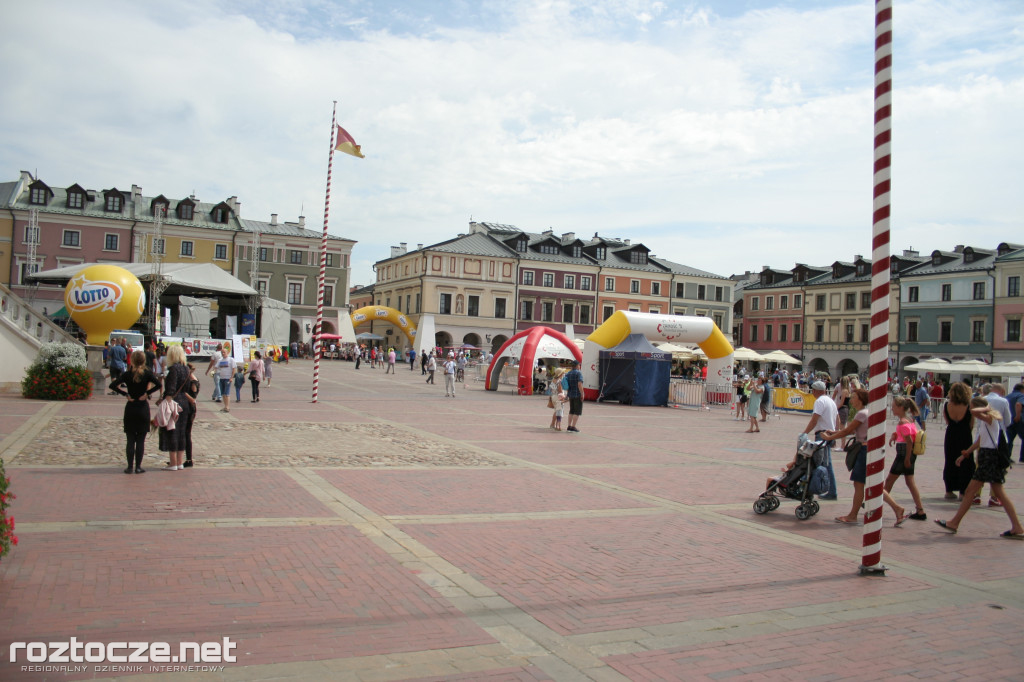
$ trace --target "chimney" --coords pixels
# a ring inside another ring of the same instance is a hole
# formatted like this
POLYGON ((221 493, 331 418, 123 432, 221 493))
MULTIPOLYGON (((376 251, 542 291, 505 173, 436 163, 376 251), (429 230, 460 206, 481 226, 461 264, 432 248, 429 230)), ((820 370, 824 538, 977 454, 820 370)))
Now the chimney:
POLYGON ((544 236, 553 236, 553 229, 549 228, 542 233, 544 236))
POLYGON ((305 216, 299 216, 298 219, 298 225, 301 229, 305 227, 305 216))
POLYGON ((919 252, 912 249, 904 249, 902 255, 905 257, 919 257, 919 252))
POLYGON ((424 244, 421 243, 417 244, 417 250, 418 250, 422 251, 423 247, 423 245, 424 244))
POLYGON ((407 243, 405 242, 400 242, 400 247, 402 250, 402 254, 407 253, 408 249, 407 248, 407 243))
POLYGON ((624 245, 629 246, 630 244, 630 239, 624 239, 623 241, 624 245))
POLYGON ((131 196, 133 202, 141 202, 141 195, 142 187, 138 186, 133 183, 131 189, 131 196))
POLYGON ((571 241, 575 239, 575 233, 573 232, 567 232, 562 234, 562 240, 565 241, 571 241))
POLYGON ((276 214, 271 214, 270 224, 274 226, 278 225, 278 214, 274 213, 276 214))
POLYGON ((854 259, 855 263, 857 261, 863 260, 863 256, 859 254, 857 255, 855 255, 854 259))
POLYGON ((954 253, 962 253, 964 249, 964 245, 956 245, 954 248, 954 253))
POLYGON ((403 243, 399 246, 390 246, 390 257, 393 258, 403 255, 407 252, 405 243, 403 243))

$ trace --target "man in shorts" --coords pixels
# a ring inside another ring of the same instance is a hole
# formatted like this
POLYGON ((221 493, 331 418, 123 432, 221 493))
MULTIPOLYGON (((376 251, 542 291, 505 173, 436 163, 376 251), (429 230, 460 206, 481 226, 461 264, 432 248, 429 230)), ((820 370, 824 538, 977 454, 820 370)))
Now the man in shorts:
POLYGON ((569 411, 567 432, 580 432, 576 426, 578 420, 582 413, 583 391, 583 379, 582 374, 579 370, 579 363, 573 360, 571 371, 567 374, 565 378, 568 384, 567 397, 569 404, 569 411))
MULTIPOLYGON (((813 413, 803 432, 813 439, 817 439, 821 437, 822 432, 830 432, 836 430, 836 423, 838 412, 835 402, 826 393, 827 389, 825 383, 821 381, 814 381, 811 386, 811 391, 815 398, 813 413)), ((829 479, 829 492, 820 498, 824 500, 837 500, 836 480, 832 464, 830 444, 826 444, 825 450, 826 456, 826 463, 829 479)))

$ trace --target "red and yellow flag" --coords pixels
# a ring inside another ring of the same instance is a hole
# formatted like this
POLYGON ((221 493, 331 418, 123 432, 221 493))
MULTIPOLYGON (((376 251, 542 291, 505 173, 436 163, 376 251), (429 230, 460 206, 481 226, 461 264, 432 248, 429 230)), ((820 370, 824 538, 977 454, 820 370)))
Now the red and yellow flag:
POLYGON ((360 158, 366 158, 361 152, 360 145, 356 144, 355 140, 338 124, 337 129, 335 150, 360 158))

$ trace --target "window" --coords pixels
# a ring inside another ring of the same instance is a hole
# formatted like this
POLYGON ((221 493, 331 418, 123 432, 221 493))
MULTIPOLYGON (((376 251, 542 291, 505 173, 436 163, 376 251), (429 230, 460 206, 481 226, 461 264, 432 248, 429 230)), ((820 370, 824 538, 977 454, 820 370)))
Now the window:
POLYGON ((119 234, 106 234, 104 242, 104 251, 118 251, 119 247, 119 234))
POLYGON ((521 319, 529 321, 533 318, 533 301, 522 301, 521 304, 522 307, 521 312, 521 319))
POLYGON ((517 252, 521 252, 525 253, 528 248, 528 238, 523 237, 516 240, 516 246, 515 248, 517 252))
POLYGON ((815 305, 816 311, 826 311, 826 296, 822 294, 818 294, 815 298, 815 305))
POLYGON ((22 262, 20 265, 20 278, 18 283, 24 285, 31 284, 25 280, 28 275, 40 271, 40 263, 30 264, 26 262, 22 262))
POLYGON ((789 305, 789 299, 788 295, 781 295, 780 298, 780 309, 787 310, 789 305))
POLYGON ((860 341, 863 343, 868 343, 870 339, 870 328, 868 324, 861 324, 861 337, 860 341))
POLYGON ((261 279, 257 283, 256 288, 258 292, 262 295, 267 295, 268 291, 268 279, 261 279))
POLYGON ((553 321, 553 302, 541 302, 541 321, 548 322, 553 321))
POLYGON ((870 309, 871 305, 871 295, 870 291, 866 291, 861 293, 861 309, 870 309))
POLYGON ((1020 342, 1021 338, 1021 319, 1008 319, 1006 327, 1006 342, 1020 342))
POLYGON ((715 300, 718 302, 722 302, 724 299, 724 287, 715 287, 715 300))
POLYGON ((610 277, 605 277, 605 291, 615 291, 615 282, 614 278, 610 277))
POLYGON ((580 289, 587 291, 591 290, 591 276, 581 276, 580 281, 580 289))
POLYGON ((758 341, 758 325, 752 324, 750 327, 749 341, 752 343, 758 341))
POLYGON ((854 342, 854 324, 846 324, 845 327, 845 334, 846 342, 850 343, 854 342))
POLYGON ((952 321, 948 320, 939 321, 939 341, 947 343, 951 342, 951 337, 952 321))
POLYGON ((218 260, 227 260, 227 244, 216 244, 214 258, 218 260))
POLYGON ((288 282, 287 289, 287 303, 292 304, 302 304, 302 282, 288 282))
POLYGON ((615 310, 613 306, 603 306, 603 320, 606 321, 614 314, 615 310))
POLYGON ((801 341, 801 324, 793 324, 793 341, 801 341))
POLYGON ((765 327, 764 342, 771 342, 773 335, 773 325, 766 325, 765 327))
POLYGON ((192 241, 184 240, 181 242, 180 253, 181 256, 192 257, 193 255, 193 248, 194 244, 192 241))
MULTIPOLYGON (((336 254, 332 253, 325 254, 326 258, 325 267, 335 267, 336 258, 336 254)), ((407 271, 407 265, 406 268, 407 271)))
POLYGON ((67 196, 67 208, 82 208, 84 203, 84 194, 80 192, 69 192, 67 196))
POLYGON ((30 204, 37 205, 46 205, 48 197, 48 190, 44 187, 33 187, 30 192, 30 204))
POLYGON ((572 257, 577 258, 582 258, 582 246, 578 245, 574 245, 571 250, 572 257))
POLYGON ((918 321, 914 320, 908 320, 907 325, 907 341, 911 343, 918 343, 918 331, 919 325, 918 321))
POLYGON ((985 282, 973 282, 973 300, 985 300, 985 282))
POLYGON ((569 324, 574 323, 574 306, 571 304, 565 304, 563 307, 562 322, 569 324))
POLYGON ((564 275, 564 287, 562 288, 569 289, 575 289, 575 277, 572 275, 564 275))
MULTIPOLYGON (((579 324, 586 325, 590 324, 591 321, 590 316, 590 305, 580 305, 579 310, 579 324)), ((1019 328, 1019 322, 1018 324, 1018 330, 1019 328)))
POLYGON ((651 296, 661 296, 661 282, 651 282, 651 296))
POLYGON ((221 207, 215 207, 212 212, 212 218, 213 222, 218 223, 227 223, 226 210, 221 207))
POLYGON ((1020 297, 1020 276, 1012 276, 1007 278, 1007 297, 1020 297))
POLYGON ((759 311, 759 297, 751 297, 750 302, 750 311, 759 311))
POLYGON ((179 220, 193 220, 194 207, 191 203, 179 203, 176 210, 179 220))
POLYGON ((105 203, 105 211, 112 212, 120 212, 122 209, 122 198, 119 194, 111 193, 106 196, 105 203))
POLYGON ((908 302, 919 302, 919 286, 912 286, 908 288, 908 302))
POLYGON ((266 262, 269 261, 269 247, 259 247, 258 260, 262 262, 266 262))
POLYGON ((151 253, 161 255, 165 254, 165 250, 166 240, 162 238, 158 239, 154 238, 151 245, 152 250, 151 253))
POLYGON ((706 285, 700 284, 699 283, 698 287, 697 300, 706 300, 706 285))
POLYGON ((787 325, 779 325, 779 342, 785 342, 788 340, 787 335, 787 325))
POLYGON ((542 282, 544 287, 554 287, 554 277, 553 273, 543 273, 542 282))
POLYGON ((522 276, 522 283, 525 285, 533 285, 534 281, 534 271, 523 271, 522 276))
POLYGON ((820 343, 824 342, 824 324, 818 324, 815 328, 815 341, 820 343))
POLYGON ((972 342, 979 343, 983 343, 985 340, 985 320, 972 320, 972 342))
POLYGON ((845 310, 856 310, 856 293, 847 293, 845 299, 845 310))
POLYGON ((333 306, 333 285, 324 285, 324 305, 329 306, 333 306))
POLYGON ((559 254, 559 249, 556 245, 548 243, 540 245, 540 252, 544 254, 555 255, 559 254))
POLYGON ((678 298, 685 298, 685 283, 677 283, 676 288, 676 292, 675 296, 678 298))
POLYGON ((452 294, 448 293, 440 293, 439 314, 452 314, 452 294))
POLYGON ((302 251, 296 250, 289 250, 289 263, 294 264, 301 265, 303 262, 303 255, 302 251))
POLYGON ((798 309, 802 307, 802 294, 795 294, 793 297, 793 308, 798 309))
POLYGON ((765 310, 774 310, 774 296, 765 296, 765 310))
POLYGON ((633 264, 647 264, 647 254, 641 251, 633 250, 630 254, 630 262, 633 264))
POLYGON ((595 255, 596 259, 601 260, 605 259, 607 254, 606 247, 601 246, 596 248, 595 255))
POLYGON ((478 295, 469 295, 467 298, 467 316, 479 316, 479 301, 480 299, 478 295))
POLYGON ((640 294, 640 284, 641 284, 639 280, 631 280, 630 285, 630 293, 635 294, 640 294))
POLYGON ((504 319, 506 316, 506 298, 499 298, 495 300, 494 318, 504 319))
POLYGON ((941 284, 941 301, 947 302, 951 300, 951 284, 941 284))
POLYGON ((62 245, 66 247, 72 247, 76 248, 80 247, 80 231, 74 230, 64 230, 63 232, 62 245))

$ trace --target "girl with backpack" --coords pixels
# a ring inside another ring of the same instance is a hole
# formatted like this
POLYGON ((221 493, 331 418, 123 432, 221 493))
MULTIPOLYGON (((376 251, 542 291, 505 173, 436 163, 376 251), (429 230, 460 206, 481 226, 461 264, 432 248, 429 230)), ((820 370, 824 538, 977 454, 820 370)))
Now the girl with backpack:
POLYGON ((897 516, 896 527, 900 527, 907 517, 914 520, 926 520, 927 516, 924 511, 921 497, 914 478, 917 455, 913 452, 918 430, 913 418, 919 414, 915 401, 911 398, 897 395, 892 404, 892 412, 899 421, 896 429, 889 441, 890 446, 895 443, 896 455, 884 484, 883 498, 893 509, 897 516), (916 506, 915 513, 905 516, 905 510, 895 503, 890 493, 896 481, 902 476, 916 506))

